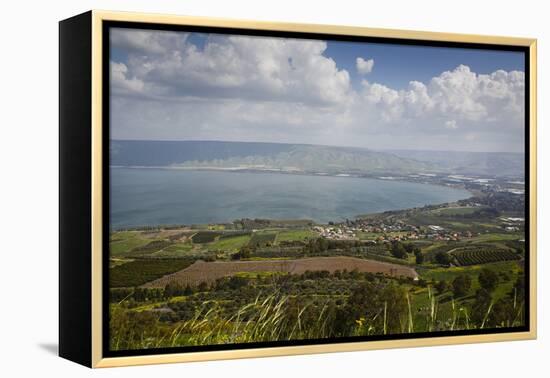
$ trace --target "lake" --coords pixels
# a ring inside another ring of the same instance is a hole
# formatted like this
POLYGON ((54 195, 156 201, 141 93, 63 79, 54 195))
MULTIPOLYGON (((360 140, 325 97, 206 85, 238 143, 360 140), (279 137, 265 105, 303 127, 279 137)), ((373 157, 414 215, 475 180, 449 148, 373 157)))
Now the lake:
POLYGON ((406 182, 360 178, 267 173, 209 171, 194 171, 170 169, 111 168, 111 227, 115 229, 138 226, 168 224, 188 224, 225 223, 241 218, 294 219, 311 219, 321 223, 336 222, 362 214, 409 208, 426 205, 457 201, 471 196, 468 191, 449 187, 406 182))

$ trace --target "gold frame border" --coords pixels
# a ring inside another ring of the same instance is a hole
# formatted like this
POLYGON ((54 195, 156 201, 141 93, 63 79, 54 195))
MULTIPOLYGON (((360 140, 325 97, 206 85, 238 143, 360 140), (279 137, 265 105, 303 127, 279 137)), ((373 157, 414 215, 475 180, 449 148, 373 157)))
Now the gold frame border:
POLYGON ((537 337, 536 275, 537 211, 537 150, 536 122, 537 100, 536 74, 537 39, 524 38, 445 33, 346 26, 268 22, 201 17, 104 11, 92 10, 92 165, 92 294, 92 367, 110 367, 181 362, 193 362, 214 360, 340 352, 381 349, 522 340, 531 340, 537 337), (284 31, 393 38, 433 41, 510 45, 528 47, 530 56, 530 102, 529 106, 530 132, 530 259, 530 330, 526 332, 515 332, 499 334, 452 336, 409 339, 295 346, 275 347, 204 352, 198 352, 103 358, 102 353, 102 166, 102 21, 121 21, 180 25, 207 26, 274 31, 284 31))

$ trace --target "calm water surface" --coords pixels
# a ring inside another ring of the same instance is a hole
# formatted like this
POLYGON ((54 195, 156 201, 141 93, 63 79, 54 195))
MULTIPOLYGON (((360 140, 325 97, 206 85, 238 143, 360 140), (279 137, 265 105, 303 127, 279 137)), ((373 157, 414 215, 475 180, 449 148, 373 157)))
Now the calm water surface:
POLYGON ((454 201, 470 197, 470 193, 465 190, 425 184, 360 178, 298 175, 271 173, 225 172, 219 171, 192 171, 161 169, 111 168, 111 228, 118 228, 146 225, 224 223, 240 218, 311 219, 323 223, 351 218, 361 214, 393 210, 454 201))

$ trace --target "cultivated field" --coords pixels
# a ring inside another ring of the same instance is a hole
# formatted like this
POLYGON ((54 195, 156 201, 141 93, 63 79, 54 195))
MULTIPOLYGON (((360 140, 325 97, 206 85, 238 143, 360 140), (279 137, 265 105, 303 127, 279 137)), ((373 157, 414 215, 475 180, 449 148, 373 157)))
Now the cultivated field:
POLYGON ((335 257, 320 257, 291 260, 266 260, 258 261, 208 262, 198 261, 183 270, 167 275, 148 283, 142 286, 151 288, 155 287, 164 288, 167 283, 175 281, 181 284, 197 285, 201 282, 213 282, 217 279, 243 272, 279 272, 295 274, 301 274, 307 271, 328 271, 332 273, 337 270, 357 271, 361 272, 380 273, 390 276, 398 277, 400 276, 416 278, 417 274, 415 270, 407 266, 344 256, 335 257))

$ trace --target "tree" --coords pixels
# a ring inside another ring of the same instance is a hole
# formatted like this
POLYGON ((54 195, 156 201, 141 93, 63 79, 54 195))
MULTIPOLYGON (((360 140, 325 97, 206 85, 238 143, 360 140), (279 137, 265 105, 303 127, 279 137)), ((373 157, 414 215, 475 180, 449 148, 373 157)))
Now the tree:
POLYGON ((145 289, 140 288, 135 286, 133 296, 134 300, 138 302, 142 302, 146 301, 147 298, 145 289))
POLYGON ((490 313, 489 310, 492 300, 490 292, 483 288, 477 290, 474 302, 473 302, 471 310, 471 319, 479 328, 485 319, 488 317, 490 313))
POLYGON ((499 280, 498 274, 492 270, 491 270, 487 268, 483 268, 480 273, 478 277, 478 281, 479 281, 481 287, 489 292, 493 292, 495 290, 499 280))
POLYGON ((387 333, 398 333, 403 332, 407 321, 408 309, 406 296, 406 292, 402 287, 392 283, 386 285, 382 288, 369 282, 365 282, 353 290, 346 304, 336 316, 331 327, 334 331, 336 335, 346 336, 356 331, 356 327, 360 325, 359 333, 364 332, 369 332, 377 334, 383 334, 385 324, 387 333), (387 314, 384 319, 384 312, 387 314))
POLYGON ((407 257, 407 252, 403 244, 398 241, 393 241, 390 248, 390 252, 394 257, 404 259, 407 257))
POLYGON ((183 292, 183 295, 188 296, 193 294, 194 292, 190 285, 188 284, 187 284, 183 292))
POLYGON ((416 264, 422 264, 424 261, 424 256, 421 251, 418 247, 415 247, 419 249, 415 249, 414 252, 416 260, 416 264))
POLYGON ((509 327, 514 325, 513 323, 516 318, 519 322, 523 321, 517 317, 513 304, 509 299, 501 298, 493 305, 490 317, 488 326, 496 327, 499 326, 504 326, 509 327))
POLYGON ((444 252, 438 252, 435 256, 435 260, 438 264, 447 266, 450 265, 450 258, 448 254, 444 252))
POLYGON ((145 340, 149 340, 157 337, 162 330, 158 320, 158 315, 150 311, 128 311, 121 308, 115 308, 110 312, 109 331, 111 336, 116 337, 117 342, 120 347, 126 349, 131 349, 145 340))
POLYGON ((170 281, 172 282, 167 283, 164 290, 164 294, 165 298, 168 298, 181 295, 183 294, 183 287, 175 281, 170 281))
POLYGON ((449 289, 449 286, 447 282, 443 280, 440 280, 435 286, 436 291, 437 289, 438 294, 442 294, 443 293, 449 289))
POLYGON ((329 244, 327 240, 323 237, 319 238, 318 237, 317 241, 319 245, 320 250, 324 251, 328 250, 329 244))
POLYGON ((521 273, 518 277, 514 285, 513 291, 510 294, 513 296, 515 296, 517 301, 520 302, 524 301, 525 297, 525 281, 523 272, 521 272, 521 273))
POLYGON ((208 284, 204 281, 203 281, 198 285, 197 289, 199 292, 203 292, 208 290, 208 284))
POLYGON ((235 253, 230 257, 234 260, 238 260, 250 258, 253 252, 254 252, 253 248, 252 248, 248 246, 244 246, 240 248, 239 252, 235 253))
POLYGON ((452 283, 452 287, 453 293, 455 297, 461 297, 466 295, 469 291, 471 287, 471 279, 468 275, 462 274, 455 278, 452 283))
POLYGON ((248 280, 246 278, 238 276, 231 276, 227 281, 227 285, 229 289, 236 290, 241 288, 247 285, 248 284, 248 280))
POLYGON ((387 312, 386 320, 388 333, 395 333, 404 332, 408 311, 407 299, 405 289, 402 287, 392 283, 385 286, 385 287, 380 294, 380 302, 386 305, 387 312))
POLYGON ((415 248, 415 245, 411 243, 405 243, 407 244, 403 244, 405 249, 407 253, 413 253, 415 248))

